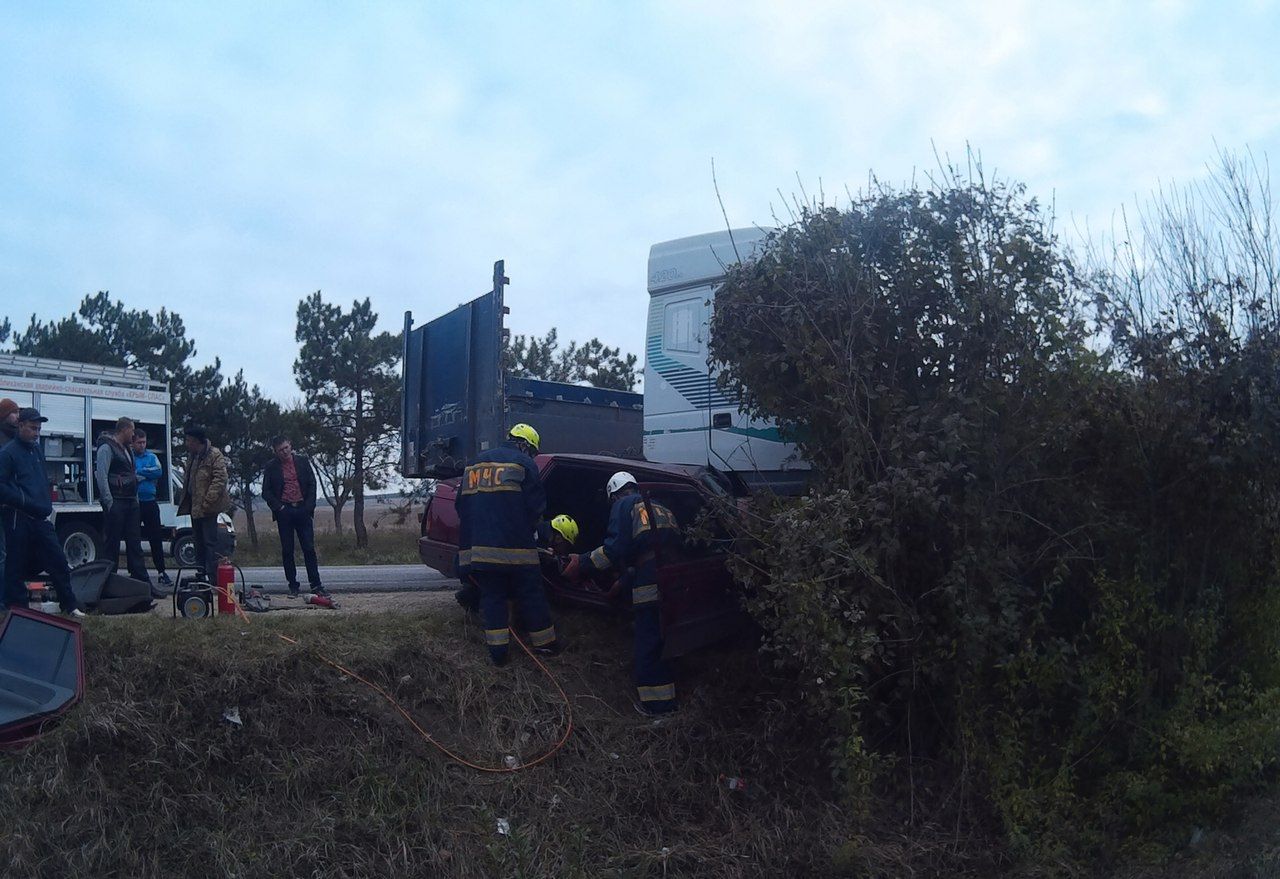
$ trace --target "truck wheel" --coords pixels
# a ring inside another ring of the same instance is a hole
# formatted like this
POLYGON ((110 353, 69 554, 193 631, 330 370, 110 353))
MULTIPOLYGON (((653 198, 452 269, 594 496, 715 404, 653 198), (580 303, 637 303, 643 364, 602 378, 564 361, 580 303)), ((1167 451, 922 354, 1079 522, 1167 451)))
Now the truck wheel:
POLYGON ((58 526, 57 533, 62 545, 69 567, 74 568, 96 560, 101 555, 102 536, 98 529, 88 523, 80 521, 72 521, 58 526))
POLYGON ((197 562, 193 535, 184 533, 173 542, 172 554, 179 567, 190 568, 196 567, 197 562))

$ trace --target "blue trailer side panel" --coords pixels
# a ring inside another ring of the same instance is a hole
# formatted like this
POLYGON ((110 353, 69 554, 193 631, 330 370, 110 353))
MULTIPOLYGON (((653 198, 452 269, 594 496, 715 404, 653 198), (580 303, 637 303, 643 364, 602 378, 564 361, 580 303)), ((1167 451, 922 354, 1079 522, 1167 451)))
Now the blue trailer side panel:
POLYGON ((500 442, 504 434, 500 360, 503 342, 503 263, 495 264, 494 290, 414 330, 411 317, 406 314, 403 389, 402 473, 407 476, 456 476, 477 453, 500 442))
POLYGON ((496 263, 492 291, 416 329, 408 312, 404 324, 401 473, 407 477, 446 478, 457 475, 483 451, 502 442, 513 423, 528 422, 541 434, 543 452, 603 454, 639 458, 642 445, 643 399, 641 394, 521 378, 504 378, 500 361, 505 342, 504 263, 496 263))

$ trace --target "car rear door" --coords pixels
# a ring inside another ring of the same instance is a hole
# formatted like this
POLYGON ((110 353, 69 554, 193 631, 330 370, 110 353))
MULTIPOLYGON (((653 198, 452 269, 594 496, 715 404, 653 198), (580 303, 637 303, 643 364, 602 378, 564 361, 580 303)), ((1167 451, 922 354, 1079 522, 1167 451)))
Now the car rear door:
POLYGON ((693 536, 700 516, 707 507, 707 498, 697 487, 681 484, 645 484, 639 487, 647 501, 661 503, 675 514, 684 538, 681 545, 665 549, 659 554, 657 575, 661 618, 664 636, 664 658, 679 656, 724 639, 741 630, 747 623, 738 588, 727 567, 725 545, 714 537, 704 539, 693 536))

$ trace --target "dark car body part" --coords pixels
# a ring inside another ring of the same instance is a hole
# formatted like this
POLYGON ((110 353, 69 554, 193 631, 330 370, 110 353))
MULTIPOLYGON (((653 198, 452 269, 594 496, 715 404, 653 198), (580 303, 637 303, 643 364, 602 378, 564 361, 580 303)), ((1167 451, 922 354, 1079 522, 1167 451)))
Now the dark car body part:
POLYGON ((71 584, 78 603, 90 611, 107 615, 148 612, 153 604, 150 584, 113 572, 109 561, 99 560, 87 563, 71 571, 71 584))
POLYGON ((82 697, 85 685, 82 632, 79 623, 22 608, 12 608, 0 624, 0 750, 20 747, 40 734, 45 725, 67 711, 82 697))

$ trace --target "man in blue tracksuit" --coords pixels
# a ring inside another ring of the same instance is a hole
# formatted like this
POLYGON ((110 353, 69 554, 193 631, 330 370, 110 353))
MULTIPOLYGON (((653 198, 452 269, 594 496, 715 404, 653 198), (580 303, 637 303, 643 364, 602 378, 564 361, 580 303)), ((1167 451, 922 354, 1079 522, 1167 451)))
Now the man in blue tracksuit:
MULTIPOLYGON (((147 434, 142 428, 136 427, 131 448, 133 452, 138 483, 137 489, 142 535, 149 542, 153 565, 157 571, 159 587, 171 587, 171 581, 166 571, 162 524, 157 494, 158 484, 166 473, 156 454, 147 448, 147 434)), ((152 592, 159 597, 167 597, 168 592, 161 588, 152 592)))
POLYGON ((52 512, 50 484, 39 440, 41 424, 47 420, 35 408, 23 408, 18 412, 17 438, 0 449, 0 506, 3 510, 3 524, 7 547, 2 604, 26 606, 25 576, 28 571, 41 570, 47 572, 53 584, 63 613, 82 618, 70 582, 70 573, 65 554, 49 519, 52 512))
POLYGON ((613 502, 607 535, 601 547, 570 562, 565 574, 572 578, 584 573, 613 569, 630 574, 634 624, 634 660, 633 671, 641 712, 652 715, 668 714, 676 709, 674 678, 669 665, 662 658, 663 643, 657 581, 657 557, 664 546, 673 544, 679 537, 678 521, 667 507, 641 496, 635 478, 629 473, 621 470, 610 478, 606 490, 613 502))
POLYGON ((537 465, 529 455, 538 453, 539 439, 537 432, 526 423, 513 426, 506 445, 480 453, 481 459, 464 470, 456 506, 461 524, 457 570, 462 581, 474 580, 480 589, 480 608, 485 627, 486 642, 492 659, 498 666, 507 662, 510 637, 507 601, 514 598, 534 649, 542 653, 558 653, 558 644, 542 583, 535 534, 547 502, 537 465))

